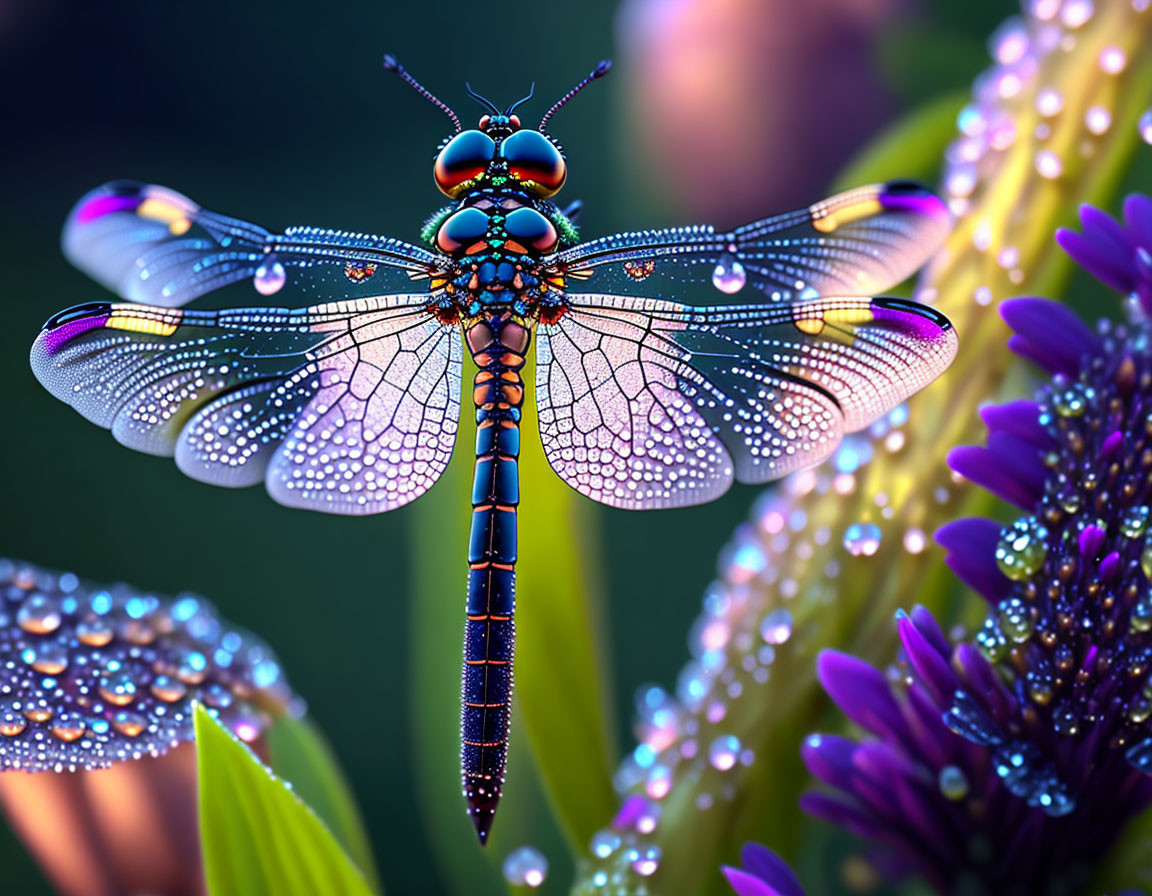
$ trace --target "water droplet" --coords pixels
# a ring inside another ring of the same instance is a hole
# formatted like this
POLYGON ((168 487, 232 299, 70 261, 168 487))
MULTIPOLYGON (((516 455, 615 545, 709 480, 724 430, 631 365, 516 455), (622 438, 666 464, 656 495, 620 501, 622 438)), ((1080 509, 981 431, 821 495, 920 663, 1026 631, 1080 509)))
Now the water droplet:
POLYGON ((999 541, 996 548, 995 557, 998 567, 1005 576, 1016 581, 1026 580, 1041 568, 1047 555, 1047 544, 1048 532, 1035 517, 1024 517, 1001 530, 999 541))
POLYGON ((1037 93, 1035 106, 1039 114, 1045 117, 1051 117, 1059 113, 1063 107, 1063 98, 1059 92, 1051 88, 1044 88, 1037 93))
POLYGON ((967 796, 969 788, 967 777, 959 767, 952 765, 942 767, 938 776, 938 782, 941 793, 949 800, 958 801, 963 799, 967 796))
POLYGON ((791 612, 783 607, 767 614, 761 622, 759 630, 762 638, 768 644, 777 645, 785 643, 791 637, 793 620, 791 612))
POLYGON ((59 740, 69 743, 79 739, 84 734, 86 727, 81 717, 67 713, 61 713, 55 720, 51 727, 52 734, 59 740))
POLYGON ((598 858, 605 859, 612 855, 621 845, 621 839, 616 833, 609 829, 602 829, 594 834, 590 842, 590 851, 598 858))
POLYGON ((1123 50, 1115 46, 1105 47, 1100 53, 1098 59, 1101 70, 1108 74, 1115 75, 1120 74, 1126 66, 1127 62, 1127 57, 1123 50))
POLYGON ((995 618, 989 617, 984 622, 976 637, 978 650, 989 662, 996 662, 1006 657, 1009 651, 1009 645, 995 618))
POLYGON ((661 799, 670 792, 672 784, 672 770, 665 764, 656 764, 649 770, 645 786, 645 791, 652 799, 661 799))
POLYGON ((256 289, 261 295, 270 296, 282 289, 286 282, 286 272, 284 266, 278 261, 272 258, 268 258, 256 269, 253 282, 256 289))
POLYGON ((737 293, 745 285, 747 277, 743 265, 729 253, 724 253, 715 267, 712 276, 712 282, 717 289, 727 294, 737 293))
POLYGON ((1039 669, 1031 669, 1025 677, 1025 685, 1030 699, 1040 705, 1047 705, 1051 700, 1055 691, 1053 676, 1047 671, 1039 669))
POLYGON ((1029 639, 1034 629, 1034 612, 1019 597, 1010 597, 1001 601, 998 607, 999 627, 1006 637, 1017 643, 1021 643, 1029 639))
POLYGON ((117 706, 126 706, 135 700, 137 693, 137 687, 131 676, 125 671, 119 671, 108 675, 104 678, 99 687, 99 693, 105 700, 117 706))
POLYGON ((662 854, 660 847, 655 845, 650 845, 645 847, 631 849, 628 853, 629 863, 635 872, 643 876, 650 876, 657 870, 662 854))
POLYGON ((1136 506, 1125 511, 1120 520, 1120 530, 1125 537, 1132 538, 1140 537, 1146 532, 1150 514, 1150 508, 1146 506, 1136 506))
POLYGON ((24 631, 34 634, 47 634, 53 632, 60 626, 62 618, 59 606, 56 601, 42 594, 32 594, 22 604, 17 614, 17 622, 24 631))
POLYGON ((147 726, 147 720, 140 714, 126 711, 122 711, 115 714, 112 720, 113 727, 124 736, 134 738, 143 732, 147 726))
POLYGON ((1065 417, 1077 417, 1082 416, 1086 408, 1087 400, 1084 390, 1078 386, 1074 386, 1053 396, 1053 406, 1058 415, 1065 417))
POLYGON ((738 738, 733 735, 725 735, 716 738, 709 747, 709 761, 714 768, 722 771, 726 771, 734 767, 739 756, 741 746, 738 738))
POLYGON ((1034 161, 1035 167, 1038 173, 1043 177, 1047 179, 1055 179, 1061 176, 1063 169, 1062 163, 1060 158, 1057 154, 1050 150, 1045 149, 1036 153, 1034 161))
POLYGON ((1085 126, 1091 133, 1098 136, 1106 133, 1111 124, 1111 114, 1107 109, 1101 106, 1092 106, 1085 112, 1085 126))
POLYGON ((0 735, 7 737, 15 737, 22 733, 27 725, 27 721, 11 702, 0 703, 0 735))
POLYGON ((502 869, 505 880, 513 886, 527 886, 533 888, 539 887, 545 880, 548 869, 548 862, 540 851, 530 846, 521 846, 508 854, 503 862, 502 869))
POLYGON ((1061 9, 1061 19, 1066 28, 1075 29, 1081 27, 1091 19, 1094 13, 1094 5, 1092 0, 1068 0, 1061 9))
MULTIPOLYGON (((1152 629, 1152 595, 1144 593, 1134 603, 1131 610, 1129 621, 1129 627, 1134 632, 1146 632, 1152 629)), ((1145 549, 1145 559, 1149 553, 1145 549)))
POLYGON ((1152 144, 1152 109, 1148 109, 1142 114, 1138 121, 1138 132, 1145 143, 1152 144))
POLYGON ((854 523, 846 529, 842 545, 854 556, 873 556, 878 550, 882 537, 881 529, 873 523, 854 523))
POLYGON ((36 671, 49 675, 58 675, 66 669, 68 664, 68 652, 64 644, 57 642, 46 642, 31 649, 26 659, 36 671))

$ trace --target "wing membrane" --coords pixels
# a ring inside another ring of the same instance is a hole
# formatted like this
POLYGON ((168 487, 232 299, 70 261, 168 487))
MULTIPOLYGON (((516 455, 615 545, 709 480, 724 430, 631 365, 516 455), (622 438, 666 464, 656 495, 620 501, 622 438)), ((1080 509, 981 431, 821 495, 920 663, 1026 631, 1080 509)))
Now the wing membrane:
POLYGON ((120 180, 103 186, 84 196, 68 216, 61 241, 70 262, 125 299, 173 308, 229 284, 255 278, 262 265, 268 273, 261 281, 265 296, 276 290, 278 273, 283 272, 284 281, 326 293, 325 297, 375 295, 441 268, 442 258, 416 246, 390 238, 305 227, 290 228, 283 234, 272 233, 260 226, 205 210, 188 198, 167 188, 120 180))
POLYGON ((827 295, 865 295, 885 291, 910 276, 940 248, 950 228, 950 216, 943 201, 923 187, 903 181, 855 188, 808 207, 721 232, 709 226, 682 227, 617 234, 571 247, 545 260, 545 264, 562 273, 578 278, 590 276, 597 290, 654 296, 686 294, 685 284, 710 284, 704 301, 712 302, 719 293, 737 294, 740 302, 784 301, 827 295))
POLYGON ((49 322, 32 348, 34 373, 51 392, 133 449, 160 455, 174 455, 181 470, 196 479, 224 486, 246 486, 264 480, 271 495, 282 504, 340 514, 368 514, 399 507, 426 491, 445 469, 454 443, 459 415, 461 344, 458 330, 441 324, 425 311, 426 296, 402 295, 327 304, 304 309, 172 310, 138 305, 97 303, 66 311, 49 322))
POLYGON ((632 297, 578 295, 557 323, 538 327, 537 395, 542 442, 550 464, 563 479, 587 496, 616 507, 638 509, 684 506, 711 500, 726 491, 733 479, 758 484, 819 462, 832 452, 845 433, 864 427, 928 384, 948 366, 956 351, 956 336, 946 318, 929 308, 903 299, 823 298, 781 306, 724 306, 705 308, 632 297))

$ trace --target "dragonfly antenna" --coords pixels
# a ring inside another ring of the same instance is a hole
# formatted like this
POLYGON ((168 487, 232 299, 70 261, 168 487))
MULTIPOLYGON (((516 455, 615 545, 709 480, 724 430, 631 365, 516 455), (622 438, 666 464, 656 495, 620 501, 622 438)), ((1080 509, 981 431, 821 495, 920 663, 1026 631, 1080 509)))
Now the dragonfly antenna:
POLYGON ((383 65, 384 69, 395 72, 423 97, 446 114, 452 122, 455 128, 455 133, 460 133, 462 129, 461 122, 455 113, 442 101, 416 81, 391 54, 385 54, 383 58, 383 65))
POLYGON ((494 115, 501 115, 500 110, 491 101, 474 91, 468 82, 465 82, 466 89, 470 96, 488 108, 494 115))
POLYGON ((505 110, 504 115, 510 115, 517 107, 531 99, 534 95, 535 86, 535 82, 533 82, 527 95, 511 105, 505 110))
POLYGON ((602 60, 593 70, 549 109, 544 115, 538 127, 539 132, 544 133, 548 122, 555 113, 594 80, 604 76, 610 71, 612 64, 610 60, 602 60))

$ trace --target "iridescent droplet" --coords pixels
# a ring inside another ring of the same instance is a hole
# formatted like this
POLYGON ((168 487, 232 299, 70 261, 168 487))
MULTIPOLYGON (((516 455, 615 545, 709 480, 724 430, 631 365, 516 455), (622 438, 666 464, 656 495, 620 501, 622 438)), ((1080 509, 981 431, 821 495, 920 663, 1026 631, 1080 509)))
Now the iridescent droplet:
POLYGON ((967 796, 969 788, 967 777, 959 767, 952 765, 942 767, 938 776, 940 792, 949 800, 958 801, 963 799, 967 796))
POLYGON ((785 643, 791 635, 792 631, 793 618, 789 609, 781 608, 768 613, 761 622, 759 629, 761 636, 766 643, 773 645, 777 645, 785 643))
POLYGON ((126 706, 135 700, 137 692, 137 687, 131 676, 126 671, 119 671, 108 675, 104 678, 99 687, 99 693, 105 700, 117 706, 126 706))
POLYGON ((29 663, 36 671, 49 675, 58 675, 66 669, 68 664, 68 654, 66 646, 58 642, 47 642, 32 648, 27 658, 29 663))
MULTIPOLYGON (((1152 595, 1144 593, 1134 603, 1130 612, 1129 623, 1130 629, 1135 632, 1146 632, 1152 629, 1152 595)), ((1148 553, 1147 548, 1144 555, 1147 560, 1148 553)))
POLYGON ((62 618, 59 606, 56 601, 42 594, 32 594, 24 601, 17 614, 17 622, 24 631, 34 634, 48 634, 59 628, 62 618))
POLYGON ((1038 173, 1043 177, 1047 179, 1055 179, 1060 177, 1063 172, 1063 167, 1061 159, 1057 154, 1050 150, 1045 149, 1036 153, 1034 160, 1035 167, 1038 173))
POLYGON ((730 253, 723 253, 713 271, 712 282, 717 289, 727 294, 737 293, 745 285, 747 278, 743 265, 730 253))
POLYGON ((1074 386, 1053 396, 1053 406, 1058 415, 1065 417, 1078 417, 1083 415, 1087 404, 1086 396, 1082 388, 1074 386))
POLYGON ((1138 121, 1138 131, 1142 139, 1145 143, 1152 144, 1152 109, 1147 109, 1141 116, 1138 121))
POLYGON ((843 545, 848 552, 854 556, 872 556, 878 551, 882 537, 882 532, 876 524, 870 523, 853 523, 846 529, 843 541, 843 545))
POLYGON ((621 845, 621 839, 616 833, 609 829, 602 829, 593 835, 590 842, 590 851, 598 858, 605 859, 612 855, 621 845))
POLYGON ((1130 538, 1136 538, 1145 534, 1149 522, 1150 508, 1146 506, 1139 506, 1127 509, 1121 517, 1120 530, 1124 536, 1130 538))
POLYGON ((15 737, 22 733, 27 725, 27 721, 10 701, 0 705, 0 735, 7 737, 15 737))
POLYGON ((1001 530, 1000 537, 996 548, 995 557, 998 567, 1005 576, 1016 581, 1022 581, 1034 574, 1042 567, 1047 555, 1046 539, 1049 533, 1036 518, 1029 516, 1020 519, 1001 530))
POLYGON ((650 845, 645 847, 631 849, 628 854, 629 862, 635 872, 643 876, 651 876, 657 869, 663 854, 660 847, 655 845, 650 845))
POLYGON ((1034 615, 1031 608, 1024 603, 1019 597, 1010 597, 1001 601, 998 607, 999 627, 1008 638, 1015 642, 1021 643, 1029 639, 1034 629, 1034 615))
POLYGON ((1095 135, 1100 136, 1107 132, 1111 124, 1111 114, 1108 109, 1101 106, 1092 106, 1085 112, 1085 125, 1089 132, 1095 135))
POLYGON ((733 735, 723 735, 715 739, 709 747, 709 760, 711 765, 718 770, 726 771, 734 767, 739 756, 741 746, 738 738, 733 735))
POLYGON ((81 717, 67 713, 61 713, 52 724, 51 731, 56 738, 66 743, 70 743, 80 738, 84 734, 86 727, 81 717))
POLYGON ((503 862, 502 869, 505 880, 513 886, 527 886, 533 888, 539 887, 545 880, 548 869, 548 862, 540 851, 530 846, 521 846, 508 854, 503 862))
POLYGON ((995 618, 989 617, 984 622, 976 636, 977 648, 984 657, 991 662, 996 662, 1006 657, 1009 651, 1009 645, 995 618))
POLYGON ((1146 539, 1141 558, 1141 565, 1147 580, 1152 584, 1152 539, 1146 539))
POLYGON ((282 289, 286 282, 286 272, 284 267, 280 262, 273 259, 267 259, 256 269, 253 280, 255 288, 261 295, 270 296, 282 289))

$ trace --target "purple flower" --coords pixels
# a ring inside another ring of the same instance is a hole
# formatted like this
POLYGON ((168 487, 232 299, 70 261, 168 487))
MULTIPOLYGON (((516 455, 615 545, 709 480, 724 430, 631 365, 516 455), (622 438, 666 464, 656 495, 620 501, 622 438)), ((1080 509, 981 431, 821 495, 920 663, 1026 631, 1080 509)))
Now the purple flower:
POLYGON ((804 892, 797 879, 786 863, 774 853, 762 846, 754 843, 747 843, 742 852, 743 869, 725 866, 721 869, 738 896, 804 896, 804 892))
MULTIPOLYGON (((962 519, 936 533, 953 571, 991 604, 990 612, 973 643, 952 644, 926 609, 897 621, 904 652, 899 682, 851 656, 826 651, 817 666, 821 683, 849 718, 873 736, 863 741, 816 734, 802 751, 810 771, 830 789, 805 795, 803 808, 874 843, 873 863, 890 874, 919 873, 941 892, 1078 893, 1129 819, 1152 804, 1152 489, 1152 343, 1145 313, 1129 326, 1101 322, 1095 333, 1064 305, 1027 297, 1003 303, 1001 313, 1014 332, 1008 345, 1052 375, 1034 399, 985 408, 986 446, 957 448, 948 456, 952 469, 1024 512, 1006 527, 989 519, 962 519)), ((1092 208, 1083 209, 1084 235, 1061 232, 1061 244, 1087 269, 1152 312, 1152 201, 1134 196, 1125 203, 1126 228, 1092 208)))
POLYGON ((1102 211, 1089 205, 1081 206, 1080 216, 1083 227, 1083 234, 1061 228, 1056 235, 1057 241, 1076 262, 1108 286, 1126 295, 1136 297, 1145 314, 1152 315, 1152 199, 1142 195, 1132 195, 1124 203, 1124 225, 1102 211))

